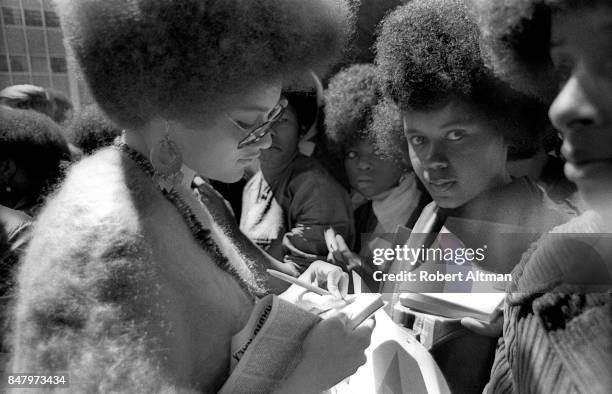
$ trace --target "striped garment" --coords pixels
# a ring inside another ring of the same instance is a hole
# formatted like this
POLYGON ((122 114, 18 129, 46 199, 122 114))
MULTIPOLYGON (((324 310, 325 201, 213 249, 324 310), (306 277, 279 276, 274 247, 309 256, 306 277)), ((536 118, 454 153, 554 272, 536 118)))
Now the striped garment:
POLYGON ((602 227, 599 217, 590 211, 546 234, 526 252, 521 262, 513 272, 513 279, 504 312, 503 335, 498 344, 490 381, 483 391, 490 393, 612 393, 612 288, 611 284, 612 256, 601 253, 598 249, 603 243, 609 245, 612 234, 597 234, 602 227))

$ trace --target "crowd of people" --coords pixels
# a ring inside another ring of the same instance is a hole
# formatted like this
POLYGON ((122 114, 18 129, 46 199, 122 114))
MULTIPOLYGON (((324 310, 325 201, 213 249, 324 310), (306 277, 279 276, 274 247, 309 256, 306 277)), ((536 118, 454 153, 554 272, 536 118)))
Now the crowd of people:
MULTIPOLYGON (((487 260, 473 265, 483 272, 511 275, 501 313, 489 324, 469 317, 461 320, 465 331, 431 351, 452 392, 523 393, 612 392, 612 335, 612 33, 612 4, 603 0, 416 0, 386 2, 330 0, 292 1, 55 0, 67 44, 96 103, 75 109, 65 95, 46 87, 18 84, 0 90, 0 318, 1 372, 12 373, 31 371, 68 371, 74 392, 217 392, 231 376, 230 346, 262 297, 272 294, 297 309, 334 304, 355 288, 391 297, 407 292, 457 292, 451 283, 378 282, 375 272, 455 272, 464 262, 424 259, 414 266, 398 260, 375 263, 373 251, 393 245, 402 231, 410 232, 409 244, 428 248, 489 245, 487 260), (328 290, 331 295, 317 296, 268 274, 271 268, 328 290)), ((354 373, 363 363, 376 320, 370 318, 352 331, 341 313, 316 324, 303 340, 299 357, 267 392, 315 393, 325 391, 354 373)))

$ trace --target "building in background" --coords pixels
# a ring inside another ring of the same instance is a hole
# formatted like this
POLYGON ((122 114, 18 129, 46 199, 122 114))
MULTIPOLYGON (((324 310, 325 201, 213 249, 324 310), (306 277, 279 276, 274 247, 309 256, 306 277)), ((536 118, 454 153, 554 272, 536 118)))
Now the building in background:
POLYGON ((72 101, 75 108, 88 104, 92 101, 90 96, 86 91, 84 83, 78 79, 76 73, 67 58, 58 16, 55 12, 51 0, 0 0, 0 90, 8 86, 16 84, 32 84, 44 87, 50 87, 64 92, 72 101))

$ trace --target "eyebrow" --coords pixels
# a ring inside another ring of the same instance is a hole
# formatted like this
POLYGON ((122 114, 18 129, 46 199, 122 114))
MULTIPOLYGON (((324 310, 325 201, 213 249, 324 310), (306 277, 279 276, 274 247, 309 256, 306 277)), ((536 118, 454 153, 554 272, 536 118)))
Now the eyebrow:
POLYGON ((439 129, 445 129, 450 127, 453 126, 457 127, 458 126, 466 126, 473 125, 477 121, 473 118, 469 118, 467 119, 457 119, 451 120, 441 125, 440 125, 439 129))

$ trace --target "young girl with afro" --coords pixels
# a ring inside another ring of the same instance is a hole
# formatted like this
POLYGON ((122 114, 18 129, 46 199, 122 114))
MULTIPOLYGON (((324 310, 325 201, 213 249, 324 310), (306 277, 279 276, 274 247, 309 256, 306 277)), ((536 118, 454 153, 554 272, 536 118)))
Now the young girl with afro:
MULTIPOLYGON (((231 374, 231 339, 246 325, 258 296, 266 294, 263 279, 267 261, 248 261, 215 223, 216 205, 203 205, 190 190, 194 176, 234 183, 270 143, 269 128, 282 112, 281 86, 309 69, 321 71, 343 47, 350 17, 343 1, 321 0, 308 1, 168 0, 57 0, 56 4, 65 38, 98 105, 112 122, 124 130, 121 140, 73 165, 63 184, 40 214, 19 273, 10 371, 65 371, 70 377, 71 392, 218 392, 231 374)), ((308 393, 323 391, 354 372, 365 360, 364 352, 374 325, 371 320, 351 331, 339 316, 315 324, 300 340, 301 350, 294 363, 272 364, 272 356, 260 354, 264 366, 277 366, 277 379, 259 391, 308 393)), ((334 300, 341 295, 345 278, 338 267, 323 263, 310 265, 301 280, 327 286, 334 300)), ((310 297, 294 286, 277 301, 296 313, 307 313, 292 303, 310 297)), ((250 392, 254 387, 243 387, 241 392, 250 392)))
MULTIPOLYGON (((517 92, 495 77, 486 66, 479 45, 479 29, 462 0, 416 0, 394 10, 383 22, 378 39, 376 60, 383 90, 401 109, 404 133, 414 170, 434 200, 422 212, 407 243, 410 247, 441 248, 482 248, 487 245, 486 256, 483 261, 436 258, 420 260, 413 265, 407 261, 395 260, 389 270, 390 274, 405 270, 432 272, 466 272, 474 270, 496 273, 510 273, 537 235, 566 220, 562 214, 548 207, 543 192, 527 178, 512 179, 507 170, 508 157, 530 147, 530 141, 537 142, 536 136, 546 129, 546 109, 535 100, 517 92), (517 233, 511 236, 503 233, 517 233)), ((497 339, 475 334, 463 333, 433 349, 434 356, 439 363, 453 391, 466 392, 481 390, 487 380, 497 339)), ((420 292, 461 292, 474 293, 490 291, 494 283, 466 282, 391 282, 383 284, 382 291, 392 293, 391 301, 395 304, 401 291, 420 292)), ((476 321, 464 318, 465 325, 481 333, 499 334, 492 326, 482 331, 476 321)), ((483 294, 471 294, 475 298, 487 296, 483 294)))
POLYGON ((396 143, 380 144, 381 138, 394 137, 401 132, 401 123, 399 110, 392 102, 384 98, 376 77, 376 67, 372 64, 360 64, 346 68, 331 78, 326 94, 325 119, 325 127, 327 140, 332 151, 343 161, 345 174, 352 191, 362 196, 367 200, 354 211, 357 241, 354 249, 362 259, 349 258, 359 266, 359 272, 370 290, 378 291, 379 283, 372 281, 372 273, 376 268, 372 263, 372 250, 387 245, 398 226, 412 227, 425 205, 431 201, 430 197, 416 177, 409 162, 406 144, 396 143))
POLYGON ((610 234, 612 227, 612 50, 610 38, 612 22, 612 6, 609 1, 545 0, 496 0, 478 3, 482 34, 482 46, 488 53, 495 72, 514 86, 532 95, 549 106, 549 118, 563 137, 562 153, 566 160, 565 175, 578 186, 578 191, 590 209, 571 221, 554 229, 531 248, 515 271, 504 310, 504 327, 487 391, 498 393, 525 392, 574 392, 609 393, 612 389, 612 375, 608 372, 612 361, 612 255, 610 234))

